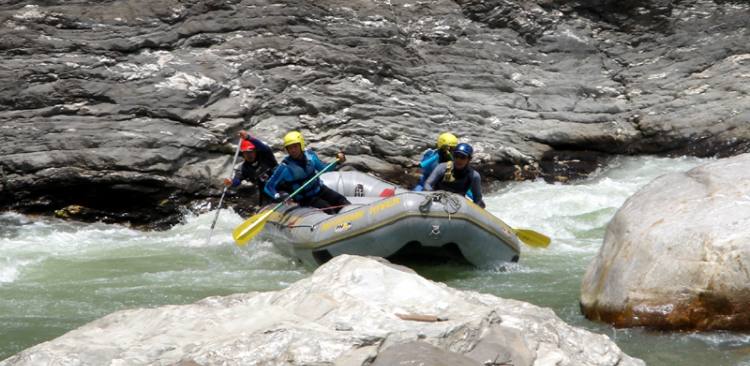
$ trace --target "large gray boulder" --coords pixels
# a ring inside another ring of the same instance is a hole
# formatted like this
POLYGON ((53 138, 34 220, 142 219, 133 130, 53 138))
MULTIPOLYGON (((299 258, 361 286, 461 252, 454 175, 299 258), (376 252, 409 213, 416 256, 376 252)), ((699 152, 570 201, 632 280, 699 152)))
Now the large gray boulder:
POLYGON ((51 341, 40 344, 1 362, 1 366, 53 364, 80 365, 172 365, 324 365, 351 366, 421 364, 454 366, 465 365, 620 365, 645 365, 642 361, 627 356, 607 337, 567 325, 550 310, 521 302, 469 291, 461 291, 424 279, 405 267, 391 265, 385 261, 345 255, 337 257, 316 270, 311 276, 277 292, 239 294, 223 297, 212 297, 190 305, 119 311, 83 326, 51 341))
POLYGON ((618 326, 645 326, 668 329, 717 329, 750 330, 750 153, 732 158, 723 159, 697 167, 685 173, 674 173, 660 177, 629 198, 616 214, 607 227, 603 245, 589 267, 583 279, 581 293, 581 307, 588 318, 612 323, 618 326))
POLYGON ((610 154, 665 153, 731 156, 750 147, 750 74, 746 71, 750 60, 750 5, 739 1, 677 0, 492 0, 378 1, 225 0, 13 1, 0 4, 0 179, 0 207, 46 212, 70 205, 82 206, 61 214, 90 213, 97 219, 143 223, 162 217, 193 201, 220 193, 220 178, 226 175, 237 130, 245 127, 280 150, 281 136, 290 129, 300 129, 325 159, 343 148, 351 166, 413 184, 416 163, 424 149, 433 146, 438 133, 449 130, 475 146, 477 166, 487 180, 578 177, 595 168, 610 154))

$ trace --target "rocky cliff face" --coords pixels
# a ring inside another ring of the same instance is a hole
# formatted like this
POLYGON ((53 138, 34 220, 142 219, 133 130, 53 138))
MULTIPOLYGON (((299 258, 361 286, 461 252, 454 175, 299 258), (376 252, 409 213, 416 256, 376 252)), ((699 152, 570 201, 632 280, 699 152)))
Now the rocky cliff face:
POLYGON ((280 149, 280 137, 289 129, 301 129, 314 149, 326 157, 343 148, 352 166, 408 182, 422 151, 433 144, 438 132, 449 130, 476 147, 476 161, 487 180, 540 177, 561 180, 587 173, 610 154, 669 153, 703 155, 731 155, 748 150, 750 138, 750 45, 747 41, 750 9, 746 2, 694 0, 628 0, 530 1, 516 0, 348 1, 198 0, 48 1, 35 6, 26 1, 6 1, 0 8, 0 204, 9 209, 48 211, 73 204, 97 217, 144 223, 169 216, 185 203, 219 193, 219 177, 227 176, 237 130, 245 128, 280 149))

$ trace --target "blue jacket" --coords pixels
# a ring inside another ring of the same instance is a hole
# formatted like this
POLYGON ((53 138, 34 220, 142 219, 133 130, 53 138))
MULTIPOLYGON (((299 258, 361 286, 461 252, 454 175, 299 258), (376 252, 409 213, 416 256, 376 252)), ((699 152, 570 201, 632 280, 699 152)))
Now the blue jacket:
MULTIPOLYGON (((316 153, 309 149, 304 151, 304 159, 300 160, 296 160, 288 156, 284 158, 266 183, 264 190, 270 197, 275 197, 276 193, 280 190, 291 194, 316 174, 324 169, 326 166, 318 157, 316 153)), ((306 198, 313 197, 320 193, 322 183, 318 177, 302 191, 293 198, 296 202, 306 198)))
POLYGON ((420 178, 418 183, 414 189, 414 191, 420 191, 424 190, 424 185, 427 179, 438 164, 450 160, 446 155, 442 160, 438 149, 428 149, 424 154, 420 163, 420 167, 422 170, 422 174, 420 178))

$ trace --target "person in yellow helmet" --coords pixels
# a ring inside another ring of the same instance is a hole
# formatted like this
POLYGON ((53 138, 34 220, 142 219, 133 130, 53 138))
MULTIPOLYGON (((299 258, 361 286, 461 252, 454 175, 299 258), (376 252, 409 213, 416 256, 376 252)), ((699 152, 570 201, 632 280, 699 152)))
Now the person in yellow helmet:
POLYGON ((451 151, 458 145, 458 139, 454 134, 447 132, 439 134, 436 145, 436 149, 428 149, 424 154, 420 163, 422 174, 417 185, 413 190, 416 191, 420 191, 424 190, 424 186, 427 179, 438 164, 452 161, 451 151))
MULTIPOLYGON (((303 185, 327 166, 318 157, 316 153, 309 149, 305 149, 306 145, 302 134, 297 131, 291 131, 284 136, 284 147, 288 154, 279 165, 266 183, 265 188, 266 194, 278 201, 285 199, 285 192, 293 192, 303 185)), ((325 208, 328 214, 337 213, 343 206, 351 204, 344 196, 324 185, 319 178, 315 178, 306 188, 292 198, 302 206, 310 206, 318 208, 325 208)), ((339 164, 345 162, 345 156, 343 152, 339 152, 336 157, 339 164)))

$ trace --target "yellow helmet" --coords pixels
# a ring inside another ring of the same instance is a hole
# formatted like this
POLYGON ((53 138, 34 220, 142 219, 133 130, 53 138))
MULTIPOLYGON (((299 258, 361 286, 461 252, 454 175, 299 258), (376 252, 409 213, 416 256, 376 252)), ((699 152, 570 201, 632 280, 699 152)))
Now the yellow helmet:
POLYGON ((291 145, 299 143, 302 150, 306 149, 305 148, 305 143, 304 139, 302 135, 299 131, 292 131, 287 133, 284 137, 283 141, 284 145, 285 148, 291 145))
POLYGON ((437 148, 440 149, 447 147, 451 149, 455 148, 458 144, 458 138, 454 135, 451 133, 445 132, 447 133, 444 133, 440 134, 437 140, 437 148))

